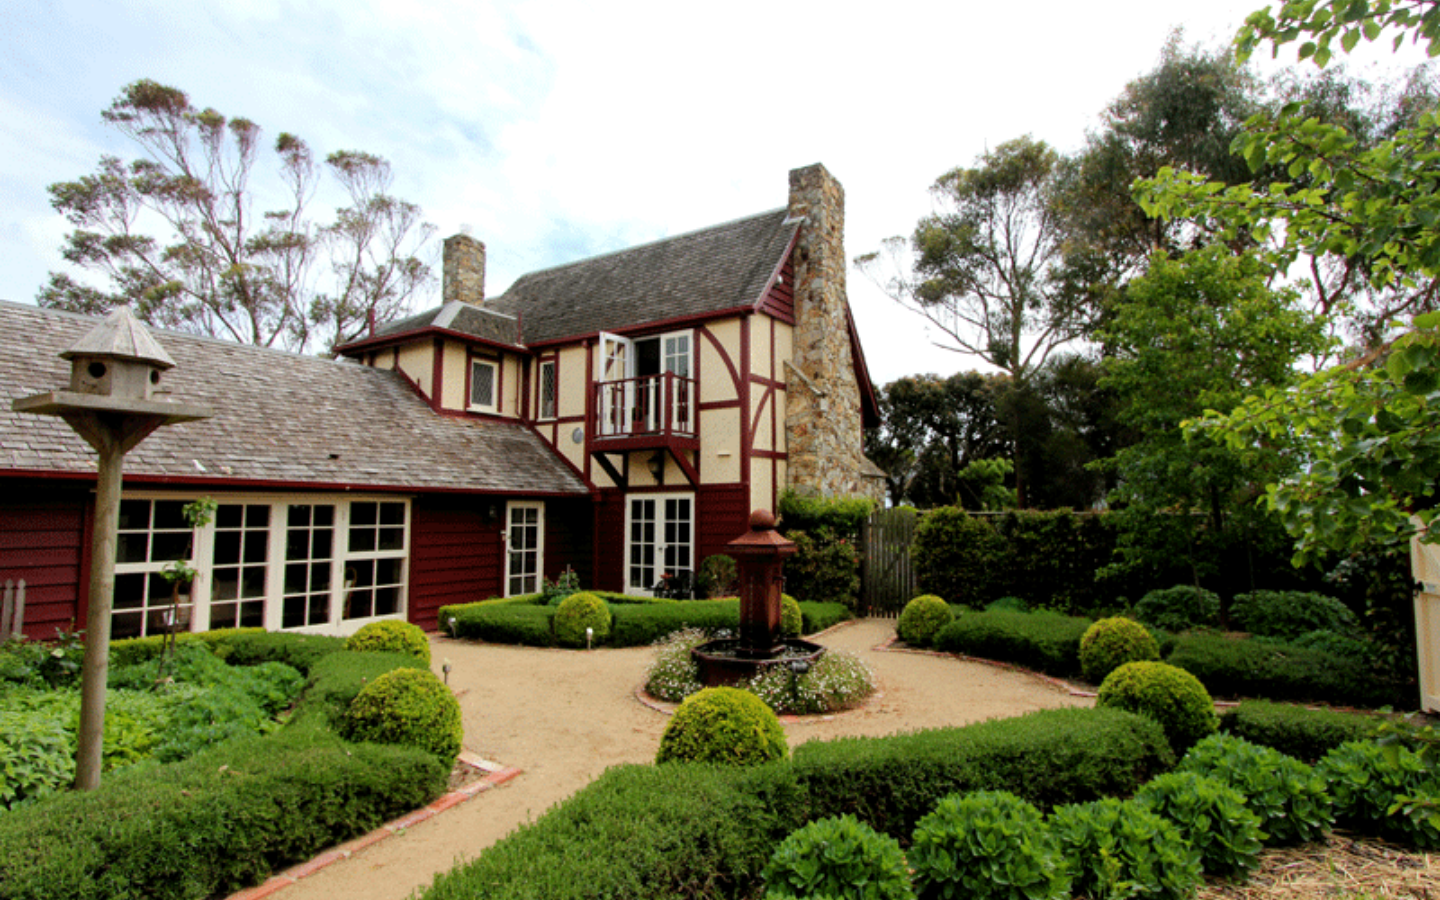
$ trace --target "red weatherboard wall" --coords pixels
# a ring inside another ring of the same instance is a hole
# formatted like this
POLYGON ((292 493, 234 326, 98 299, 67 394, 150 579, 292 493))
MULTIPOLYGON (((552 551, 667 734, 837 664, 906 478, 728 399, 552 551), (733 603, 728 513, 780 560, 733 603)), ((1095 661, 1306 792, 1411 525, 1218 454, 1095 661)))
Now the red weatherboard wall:
POLYGON ((79 603, 86 540, 85 519, 90 493, 86 488, 53 482, 39 484, 0 480, 0 577, 0 587, 5 580, 26 581, 26 604, 24 614, 24 633, 31 638, 54 638, 57 626, 70 631, 81 627, 79 603))
POLYGON ((426 630, 437 630, 437 612, 443 605, 481 600, 502 594, 503 563, 501 533, 505 506, 504 501, 470 496, 416 497, 412 508, 410 579, 408 620, 426 630), (492 522, 488 512, 493 502, 499 513, 492 522))

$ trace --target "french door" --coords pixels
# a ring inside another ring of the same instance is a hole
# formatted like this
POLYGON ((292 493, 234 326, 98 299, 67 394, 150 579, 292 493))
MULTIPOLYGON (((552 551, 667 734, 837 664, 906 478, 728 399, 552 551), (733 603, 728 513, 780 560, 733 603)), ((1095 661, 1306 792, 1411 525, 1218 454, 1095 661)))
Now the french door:
POLYGON ((626 593, 652 594, 665 575, 694 574, 694 494, 667 493, 630 495, 627 506, 626 541, 626 593))
POLYGON ((543 570, 544 503, 514 501, 507 504, 505 595, 512 596, 535 593, 541 591, 541 577, 543 570))

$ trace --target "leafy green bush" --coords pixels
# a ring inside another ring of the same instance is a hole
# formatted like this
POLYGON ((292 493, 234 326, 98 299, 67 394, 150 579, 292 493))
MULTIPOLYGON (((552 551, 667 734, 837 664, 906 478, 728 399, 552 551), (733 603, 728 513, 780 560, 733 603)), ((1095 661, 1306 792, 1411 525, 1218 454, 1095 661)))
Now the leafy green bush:
POLYGON ((1082 672, 1086 679, 1097 684, 1122 664, 1138 661, 1156 661, 1160 659, 1158 644, 1144 626, 1128 618, 1114 617, 1097 621, 1087 629, 1080 641, 1079 660, 1082 672))
POLYGON ((986 604, 984 608, 985 611, 1006 611, 1023 613, 1030 611, 1030 605, 1024 598, 1012 595, 1001 597, 986 604))
POLYGON ((452 630, 448 620, 454 618, 453 633, 456 637, 493 643, 529 646, 551 646, 555 643, 550 621, 556 611, 552 608, 526 603, 483 602, 441 608, 440 615, 447 631, 452 630))
MULTIPOLYGON (((147 637, 121 639, 111 643, 109 660, 110 666, 124 666, 138 663, 163 655, 168 636, 161 634, 147 637)), ((200 632, 181 632, 174 635, 176 647, 192 642, 200 642, 208 645, 219 659, 229 659, 235 640, 267 634, 262 628, 234 628, 200 632)))
POLYGON ((1314 650, 1355 663, 1364 665, 1383 655, 1383 650, 1368 638, 1339 633, 1332 631, 1318 630, 1305 633, 1288 641, 1291 646, 1303 649, 1314 650))
POLYGON ((460 751, 463 734, 459 704, 448 688, 429 669, 395 669, 380 676, 362 689, 351 704, 346 717, 346 738, 353 740, 412 746, 433 754, 449 769, 460 751))
POLYGON ((788 751, 783 730, 775 713, 752 693, 737 688, 715 687, 702 690, 686 699, 674 713, 662 734, 656 759, 658 763, 673 761, 715 762, 739 765, 751 765, 786 757, 788 751))
POLYGON ((402 668, 423 669, 425 665, 413 655, 400 653, 361 652, 344 652, 329 655, 318 661, 312 668, 306 683, 302 703, 296 713, 296 719, 318 719, 324 726, 338 730, 342 729, 351 704, 364 687, 386 673, 402 668))
POLYGON ((934 810, 917 823, 908 856, 920 894, 929 897, 1004 898, 1026 898, 1030 900, 1061 900, 1070 896, 1071 876, 1057 841, 1034 806, 1006 791, 983 791, 964 795, 953 794, 942 799, 934 810))
POLYGON ((854 615, 850 608, 840 603, 834 602, 800 601, 799 605, 802 615, 802 634, 816 634, 844 621, 852 619, 854 615))
POLYGON ((587 630, 593 630, 593 645, 604 644, 610 633, 613 617, 604 600, 592 593, 580 592, 567 597, 557 608, 553 623, 557 644, 568 647, 585 647, 591 643, 591 639, 587 638, 587 630))
POLYGON ((1005 542, 988 522, 970 515, 957 506, 932 510, 923 517, 917 527, 911 551, 920 590, 941 596, 949 603, 978 608, 996 595, 998 572, 995 563, 1005 553, 1005 542))
POLYGON ((1072 615, 1094 616, 1094 610, 1112 601, 1113 589, 1096 583, 1096 572, 1111 561, 1115 545, 1115 530, 1107 514, 1094 512, 1012 510, 994 520, 994 528, 1005 542, 1002 569, 1006 576, 1003 591, 1023 598, 1031 608, 1044 608, 1072 615))
POLYGON ((1344 827, 1425 849, 1440 848, 1440 829, 1431 817, 1431 809, 1440 804, 1440 787, 1434 779, 1434 775, 1416 753, 1403 746, 1383 748, 1373 741, 1351 741, 1327 753, 1316 766, 1316 771, 1328 784, 1337 823, 1344 827))
POLYGON ((1218 634, 1196 634, 1180 635, 1167 661, 1192 673, 1216 696, 1256 697, 1272 700, 1315 701, 1374 708, 1394 702, 1401 693, 1395 681, 1359 662, 1320 651, 1255 639, 1237 639, 1218 634))
POLYGON ((396 620, 383 620, 365 624, 346 641, 345 649, 353 651, 403 652, 414 656, 428 666, 431 660, 431 649, 425 633, 417 626, 410 623, 396 620))
POLYGON ((898 620, 896 629, 897 635, 902 641, 920 647, 930 646, 938 632, 951 622, 952 616, 951 607, 941 598, 932 594, 926 594, 915 597, 907 603, 898 620))
POLYGON ((1073 894, 1095 900, 1119 900, 1132 897, 1147 900, 1189 900, 1203 881, 1199 853, 1187 842, 1173 823, 1136 802, 1123 802, 1113 797, 1095 801, 1056 807, 1047 819, 1065 857, 1074 870, 1073 894))
POLYGON ((554 582, 542 578, 541 603, 547 606, 557 606, 567 598, 581 590, 580 581, 577 573, 568 566, 554 582))
POLYGON ((646 677, 646 691, 654 697, 671 702, 679 702, 705 687, 699 680, 698 668, 689 651, 712 638, 706 631, 696 628, 685 628, 669 635, 656 644, 656 656, 646 677))
POLYGON ((1331 750, 1346 742, 1364 739, 1374 732, 1378 721, 1371 716, 1255 700, 1247 700, 1220 713, 1221 730, 1260 745, 1270 747, 1305 762, 1314 763, 1331 750))
POLYGON ((1136 606, 1136 615, 1141 621, 1169 631, 1183 631, 1200 627, 1217 625, 1219 621, 1220 603, 1219 597, 1211 591, 1191 585, 1178 585, 1167 589, 1154 590, 1145 594, 1136 606))
POLYGON ((738 566, 734 558, 725 554, 715 554, 705 558, 697 571, 696 579, 699 596, 710 599, 737 595, 739 586, 738 566))
POLYGON ((783 636, 793 638, 802 635, 804 623, 803 614, 797 601, 788 594, 782 594, 781 603, 781 632, 783 636))
POLYGON ((1135 795, 1135 802, 1176 824, 1184 838, 1200 853, 1203 869, 1208 874, 1244 879, 1258 865, 1263 836, 1259 817, 1245 805, 1245 798, 1233 788, 1223 783, 1192 772, 1171 772, 1154 779, 1142 787, 1135 795))
POLYGON ((1122 709, 1154 719, 1163 727, 1171 746, 1180 753, 1219 728, 1212 699, 1198 680, 1186 671, 1161 662, 1141 661, 1125 664, 1113 671, 1100 685, 1097 696, 1097 707, 1122 709))
POLYGON ((840 602, 853 609, 857 598, 860 585, 860 557, 852 540, 823 528, 810 532, 795 530, 786 532, 786 536, 796 544, 796 552, 785 564, 786 585, 788 592, 811 601, 840 602))
POLYGON ((615 647, 637 646, 651 644, 665 635, 686 628, 698 628, 714 633, 723 630, 737 631, 739 622, 739 599, 728 598, 718 600, 673 602, 668 604, 611 607, 615 617, 609 643, 615 647))
POLYGON ((862 497, 829 497, 814 495, 802 495, 787 489, 779 497, 778 512, 782 526, 787 532, 793 529, 804 530, 827 530, 837 535, 852 538, 857 536, 862 525, 875 509, 875 501, 862 497))
POLYGON ((788 665, 770 666, 741 686, 758 697, 778 713, 807 715, 838 711, 857 706, 875 691, 873 673, 859 657, 843 651, 829 650, 803 673, 797 673, 788 665))
POLYGON ((0 806, 8 810, 60 789, 73 781, 75 772, 75 752, 73 740, 57 717, 13 710, 0 711, 0 732, 6 736, 0 743, 0 806))
POLYGON ((935 636, 934 646, 941 651, 1012 663, 1060 677, 1068 677, 1079 673, 1079 646, 1081 638, 1090 625, 1089 620, 1069 617, 1050 612, 1025 613, 998 611, 965 613, 957 617, 935 636))
POLYGON ((769 897, 779 896, 853 898, 857 900, 910 900, 914 897, 905 856, 895 838, 880 833, 849 815, 814 821, 791 833, 779 846, 762 873, 769 897))
POLYGON ((32 687, 62 687, 79 683, 84 647, 80 634, 57 629, 55 639, 44 641, 13 638, 0 642, 0 681, 32 687))
POLYGON ((1180 763, 1179 769, 1210 777, 1234 787, 1246 800, 1247 806, 1260 817, 1266 843, 1275 845, 1296 844, 1320 840, 1333 824, 1330 798, 1326 791, 1326 782, 1308 766, 1271 748, 1260 746, 1231 735, 1214 734, 1193 746, 1180 763))
POLYGON ((1257 635, 1293 639, 1310 632, 1319 631, 1343 632, 1354 628, 1359 624, 1353 612, 1337 599, 1321 594, 1296 591, 1262 591, 1236 595, 1231 602, 1230 615, 1232 622, 1238 629, 1257 635))

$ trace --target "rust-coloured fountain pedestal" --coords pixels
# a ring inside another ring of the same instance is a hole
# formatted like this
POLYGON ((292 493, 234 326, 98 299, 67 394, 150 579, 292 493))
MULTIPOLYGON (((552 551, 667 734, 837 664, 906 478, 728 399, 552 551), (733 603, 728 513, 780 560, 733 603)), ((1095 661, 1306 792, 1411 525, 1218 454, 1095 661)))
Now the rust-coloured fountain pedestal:
POLYGON ((781 634, 781 592, 784 560, 796 552, 796 545, 775 532, 775 516, 762 508, 751 513, 749 531, 727 545, 727 552, 736 559, 740 580, 739 638, 713 640, 693 648, 692 655, 699 667, 701 681, 708 686, 731 685, 750 678, 767 668, 785 665, 798 672, 806 671, 825 651, 820 645, 797 639, 784 639, 781 634))

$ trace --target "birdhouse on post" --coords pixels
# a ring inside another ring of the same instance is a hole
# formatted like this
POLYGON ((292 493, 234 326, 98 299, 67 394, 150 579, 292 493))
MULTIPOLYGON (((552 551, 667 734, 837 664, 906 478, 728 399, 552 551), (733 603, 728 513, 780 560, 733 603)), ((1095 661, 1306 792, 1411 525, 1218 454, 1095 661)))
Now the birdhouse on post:
POLYGON ((12 401, 13 411, 62 417, 99 455, 82 681, 81 708, 77 755, 76 788, 88 790, 99 786, 119 510, 124 454, 162 426, 211 417, 209 408, 168 402, 159 388, 164 373, 176 364, 125 306, 119 308, 60 356, 72 363, 69 390, 52 391, 12 401))

